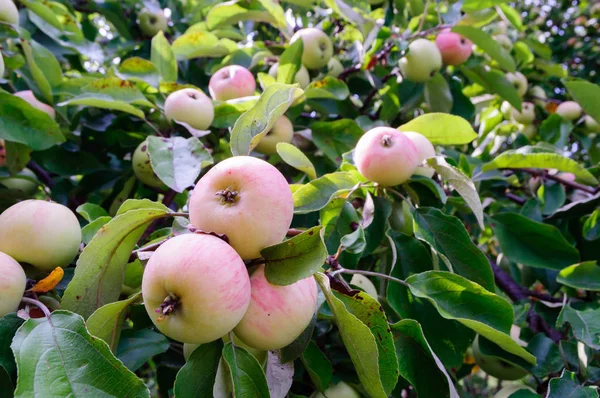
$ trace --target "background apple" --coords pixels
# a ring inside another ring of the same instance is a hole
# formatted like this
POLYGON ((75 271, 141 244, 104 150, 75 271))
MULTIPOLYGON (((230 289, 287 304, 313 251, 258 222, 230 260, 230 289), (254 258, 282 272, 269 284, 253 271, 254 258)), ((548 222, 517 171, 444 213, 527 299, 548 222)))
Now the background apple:
POLYGON ((230 65, 220 69, 211 76, 209 83, 209 93, 214 100, 226 101, 226 100, 254 95, 256 88, 256 82, 254 77, 248 69, 238 65, 230 65))
POLYGON ((600 132, 600 125, 595 119, 588 115, 584 115, 584 125, 585 127, 588 131, 597 133, 600 132))
POLYGON ((413 174, 425 176, 431 178, 435 172, 432 168, 426 167, 421 166, 425 159, 436 156, 435 149, 431 143, 426 137, 419 133, 415 132, 403 132, 403 134, 411 140, 415 146, 417 150, 418 156, 418 166, 413 174))
POLYGON ((158 178, 152 167, 148 151, 148 144, 147 140, 140 143, 132 155, 132 166, 135 176, 143 183, 149 186, 160 189, 167 189, 166 185, 158 178))
MULTIPOLYGON (((532 393, 537 395, 536 391, 531 388, 531 387, 521 384, 519 385, 511 385, 504 387, 495 394, 493 398, 508 398, 518 391, 522 390, 526 390, 532 393)), ((531 394, 527 395, 531 397, 531 394)))
POLYGON ((516 108, 511 108, 511 115, 513 119, 519 123, 527 125, 532 124, 535 119, 535 108, 533 103, 527 102, 522 102, 522 109, 520 113, 516 108))
POLYGON ((0 318, 10 313, 15 312, 18 308, 24 293, 26 286, 26 276, 24 270, 18 262, 8 255, 0 251, 0 318))
POLYGON ((581 116, 583 112, 581 106, 577 102, 571 101, 565 101, 558 105, 555 113, 559 115, 564 119, 568 121, 572 121, 577 119, 581 116))
POLYGON ((354 151, 354 161, 360 173, 366 178, 381 185, 388 186, 394 186, 407 181, 414 172, 419 163, 419 155, 417 149, 412 140, 399 131, 389 127, 376 127, 363 135, 358 142, 354 151))
POLYGON ((407 80, 414 82, 424 82, 429 80, 442 68, 442 57, 436 45, 432 42, 426 39, 418 39, 410 43, 408 54, 399 61, 399 67, 402 74, 407 80))
POLYGON ((293 342, 304 330, 310 322, 315 312, 318 293, 316 283, 313 277, 303 279, 291 285, 283 286, 274 285, 268 282, 264 273, 264 265, 259 265, 250 277, 251 289, 251 298, 248 310, 234 330, 236 335, 249 346, 264 350, 274 350, 282 348, 293 342))
POLYGON ((168 337, 184 343, 203 344, 220 338, 234 328, 246 313, 250 299, 250 283, 245 264, 233 248, 220 238, 205 234, 184 234, 172 238, 163 244, 153 253, 144 270, 142 288, 145 308, 157 328, 168 337))
POLYGON ((336 77, 336 78, 343 72, 344 68, 340 61, 336 58, 332 57, 327 64, 327 75, 329 76, 336 77))
POLYGON ((518 366, 512 364, 498 357, 486 355, 481 353, 479 345, 479 336, 477 336, 472 344, 473 356, 478 366, 486 373, 501 380, 517 380, 525 377, 528 373, 526 370, 518 366))
POLYGON ((43 112, 47 113, 52 119, 55 119, 55 112, 54 108, 38 100, 30 89, 25 91, 16 92, 12 94, 28 102, 32 106, 43 112))
POLYGON ((3 22, 14 25, 19 25, 19 13, 17 8, 15 4, 12 0, 0 0, 0 22, 3 22))
POLYGON ((435 42, 441 54, 444 64, 451 65, 459 65, 465 62, 470 56, 472 52, 473 44, 471 41, 456 33, 447 30, 441 32, 436 38, 435 42))
POLYGON ((281 116, 275 123, 273 127, 261 140, 255 149, 257 152, 270 155, 277 153, 276 148, 277 144, 281 142, 291 143, 292 141, 294 133, 292 122, 285 116, 281 116))
POLYGON ((291 37, 290 44, 291 44, 300 39, 303 41, 302 64, 309 69, 319 69, 325 66, 331 58, 333 54, 333 46, 329 37, 319 29, 315 28, 305 28, 298 31, 291 37))
POLYGON ((497 43, 501 45, 505 50, 509 52, 511 51, 513 47, 513 43, 510 39, 506 34, 498 34, 494 36, 493 37, 497 43))
POLYGON ((520 132, 524 135, 530 140, 534 138, 537 134, 537 128, 534 124, 531 124, 527 125, 521 125, 519 129, 520 132))
POLYGON ((144 35, 152 37, 156 35, 159 31, 166 31, 168 28, 168 21, 162 10, 157 10, 157 12, 152 12, 146 9, 143 9, 138 16, 139 22, 138 22, 140 30, 144 35))
POLYGON ((538 97, 533 99, 534 103, 543 108, 545 107, 546 103, 547 102, 543 100, 547 98, 547 95, 545 91, 542 87, 538 86, 534 86, 529 89, 529 95, 536 97, 538 97))
POLYGON ((35 179, 37 179, 36 175, 29 169, 25 168, 18 173, 15 177, 0 180, 0 184, 7 188, 21 191, 28 195, 32 194, 36 191, 38 187, 38 183, 24 178, 19 178, 19 176, 28 177, 35 179))
MULTIPOLYGON (((300 88, 305 89, 310 83, 310 78, 309 73, 305 66, 301 65, 300 69, 298 71, 295 76, 294 83, 299 84, 300 88)), ((279 63, 277 62, 271 66, 268 73, 277 80, 277 72, 279 63)))
POLYGON ((523 97, 527 91, 528 81, 526 77, 520 72, 514 73, 507 73, 506 78, 516 89, 519 96, 523 97))
POLYGON ((165 102, 164 109, 167 119, 185 123, 195 129, 202 130, 206 130, 211 124, 214 118, 214 108, 211 99, 198 89, 186 88, 174 92, 169 95, 165 102))
POLYGON ((319 392, 315 392, 310 398, 361 398, 361 395, 352 387, 343 381, 341 381, 337 384, 331 385, 323 394, 319 392))
POLYGON ((60 204, 38 200, 26 200, 13 205, 0 214, 0 250, 20 262, 26 262, 43 271, 50 271, 57 267, 65 267, 69 265, 78 253, 81 240, 81 230, 77 218, 70 209, 60 204))

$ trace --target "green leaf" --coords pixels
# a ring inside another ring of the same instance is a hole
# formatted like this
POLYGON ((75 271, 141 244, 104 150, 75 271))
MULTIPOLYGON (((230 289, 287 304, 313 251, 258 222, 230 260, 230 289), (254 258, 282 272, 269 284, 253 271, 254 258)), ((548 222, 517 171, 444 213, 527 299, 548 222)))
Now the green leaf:
POLYGON ((33 40, 30 42, 33 52, 33 57, 37 66, 39 67, 45 76, 48 82, 53 88, 62 83, 63 77, 61 66, 52 51, 33 40))
POLYGON ((189 187, 193 185, 203 168, 214 163, 212 157, 202 143, 195 137, 191 137, 186 139, 182 137, 172 137, 168 138, 158 137, 148 137, 148 153, 150 157, 152 168, 159 178, 162 181, 170 188, 177 192, 182 192, 189 187))
POLYGON ((467 144, 477 138, 477 134, 473 129, 470 123, 461 117, 443 113, 427 113, 416 118, 405 124, 397 128, 401 131, 411 131, 420 133, 430 140, 433 145, 458 145, 467 144))
POLYGON ((89 244, 98 231, 113 218, 109 216, 103 216, 94 220, 86 225, 82 229, 82 241, 85 245, 89 244))
POLYGON ((425 92, 424 90, 425 99, 431 112, 451 113, 450 112, 453 106, 453 97, 448 83, 441 73, 436 73, 432 78, 425 83, 425 92))
POLYGON ((302 95, 302 90, 292 85, 288 85, 276 83, 266 88, 255 105, 240 116, 233 127, 231 134, 231 150, 234 156, 247 155, 253 150, 267 132, 271 130, 276 121, 286 112, 289 107, 298 97, 302 95))
POLYGON ((151 61, 138 57, 132 57, 123 61, 119 66, 117 75, 124 80, 139 81, 144 82, 154 87, 159 87, 160 75, 158 69, 151 61))
POLYGON ((293 193, 294 204, 294 212, 298 214, 304 214, 320 210, 326 206, 333 198, 345 192, 348 192, 360 182, 353 173, 347 172, 338 172, 327 174, 304 185, 293 193))
POLYGON ((11 350, 11 343, 18 330, 25 321, 20 318, 14 313, 6 315, 0 319, 0 378, 2 372, 5 371, 8 376, 16 378, 17 372, 17 368, 14 356, 11 350))
POLYGON ((260 96, 254 96, 250 97, 245 97, 218 103, 215 107, 215 116, 211 125, 216 128, 228 128, 234 125, 240 115, 252 108, 256 103, 259 97, 260 96))
POLYGON ((275 24, 276 22, 272 15, 262 7, 258 1, 243 2, 237 1, 232 1, 219 4, 211 8, 206 17, 206 21, 208 29, 213 30, 228 25, 232 25, 238 22, 246 20, 250 20, 258 22, 265 22, 275 24))
POLYGON ((600 209, 596 209, 594 212, 585 218, 583 227, 582 234, 585 239, 589 241, 593 241, 600 238, 600 209))
POLYGON ((273 24, 281 30, 285 30, 287 25, 286 22, 284 10, 278 2, 274 0, 257 0, 262 6, 265 10, 267 10, 272 17, 275 23, 273 24))
POLYGON ((315 122, 310 125, 312 132, 312 137, 316 146, 333 162, 337 165, 341 164, 342 160, 342 155, 352 150, 356 145, 358 141, 364 132, 355 120, 347 119, 336 120, 338 121, 326 122, 315 122))
POLYGON ((20 98, 4 92, 0 92, 0 138, 10 141, 26 145, 35 151, 39 151, 47 149, 59 143, 65 142, 65 138, 61 132, 57 123, 47 114, 30 105, 28 102, 20 98))
POLYGON ((579 262, 579 252, 567 240, 555 226, 534 221, 520 214, 507 212, 495 215, 490 223, 503 253, 509 259, 514 262, 533 267, 560 270, 572 264, 579 262))
POLYGON ((495 287, 493 273, 486 257, 472 241, 462 222, 458 218, 443 213, 438 209, 426 207, 422 207, 413 211, 414 221, 416 225, 415 235, 429 244, 440 254, 444 256, 449 260, 454 272, 482 286, 490 291, 494 291, 495 287))
POLYGON ((22 3, 30 10, 36 14, 50 25, 59 30, 63 30, 63 25, 58 19, 54 12, 44 2, 36 0, 23 0, 22 3))
POLYGON ((307 370, 310 378, 317 390, 323 392, 329 387, 333 372, 333 368, 331 363, 327 357, 313 341, 310 341, 301 357, 302 362, 307 370))
POLYGON ((305 92, 306 99, 329 99, 342 101, 346 99, 350 94, 348 87, 344 82, 331 76, 327 76, 320 80, 314 81, 310 83, 305 92))
POLYGON ((316 226, 302 233, 279 244, 265 248, 261 252, 261 256, 264 257, 266 265, 265 272, 266 277, 269 282, 276 285, 289 285, 311 276, 316 272, 320 270, 327 256, 327 250, 324 244, 321 231, 323 226, 316 226))
POLYGON ((265 374, 261 366, 255 357, 243 348, 238 346, 233 346, 230 341, 223 347, 223 357, 229 367, 233 384, 234 397, 244 397, 269 398, 270 395, 265 374))
POLYGON ((301 59, 303 51, 303 40, 297 40, 288 47, 282 54, 279 59, 279 65, 277 69, 277 82, 285 84, 293 84, 296 76, 302 65, 301 63, 301 59))
POLYGON ((87 331, 82 317, 67 311, 60 310, 52 313, 49 318, 28 319, 21 327, 15 336, 11 347, 14 353, 19 371, 19 376, 15 396, 32 396, 34 391, 45 391, 57 396, 88 396, 92 391, 94 395, 111 396, 150 397, 149 392, 143 381, 130 371, 112 355, 104 340, 93 338, 87 331), (100 373, 104 377, 97 377, 100 373))
MULTIPOLYGON (((5 149, 6 157, 5 165, 9 170, 9 172, 13 174, 17 174, 23 170, 27 165, 31 159, 31 150, 28 146, 21 143, 8 141, 4 141, 5 145, 5 149)), ((24 177, 21 173, 20 176, 24 177)), ((31 180, 35 183, 34 179, 31 180)))
POLYGON ((316 172, 314 167, 312 163, 300 149, 291 144, 283 142, 278 143, 276 148, 277 152, 284 162, 302 172, 306 174, 312 180, 316 178, 316 172))
POLYGON ((511 168, 532 168, 555 169, 561 171, 573 173, 579 180, 590 185, 594 185, 598 184, 598 180, 587 170, 581 165, 573 160, 554 153, 528 153, 531 147, 524 147, 517 150, 509 150, 501 154, 482 166, 481 171, 485 172, 496 169, 511 168))
POLYGON ((165 217, 169 211, 164 205, 146 200, 128 200, 121 207, 117 216, 101 228, 79 257, 75 273, 64 294, 62 301, 62 307, 80 314, 86 317, 90 315, 97 309, 118 299, 122 288, 124 271, 131 253, 137 242, 147 227, 152 221, 165 217))
POLYGON ((529 38, 524 40, 525 42, 533 51, 535 53, 539 56, 549 61, 552 57, 552 51, 550 47, 548 45, 544 44, 533 38, 529 38))
POLYGON ((596 388, 589 386, 585 387, 580 384, 575 373, 571 372, 564 368, 560 377, 550 378, 548 391, 546 397, 549 398, 562 398, 566 397, 573 398, 598 398, 599 394, 596 388))
POLYGON ((161 76, 163 81, 169 82, 173 82, 177 81, 178 69, 177 62, 171 46, 161 30, 153 38, 151 42, 151 61, 156 67, 161 76))
POLYGON ((452 31, 461 35, 469 39, 495 61, 504 69, 510 72, 516 72, 516 65, 509 52, 506 50, 489 35, 481 29, 469 26, 461 26, 457 25, 452 28, 452 31))
POLYGON ((559 346, 553 341, 542 333, 538 333, 529 342, 527 346, 528 351, 532 353, 537 358, 537 364, 529 369, 534 376, 541 378, 546 377, 546 375, 559 372, 565 366, 561 356, 559 346))
POLYGON ((481 228, 484 229, 483 208, 479 195, 472 180, 467 177, 461 170, 447 163, 444 157, 440 156, 435 156, 437 157, 427 159, 427 164, 429 165, 460 194, 472 210, 481 228))
POLYGON ((588 261, 572 265, 562 269, 557 276, 556 281, 564 285, 577 289, 582 289, 590 291, 600 291, 600 268, 596 261, 588 261))
POLYGON ((579 103, 585 112, 597 121, 600 122, 600 86, 584 80, 578 79, 563 82, 565 86, 574 99, 579 103))
POLYGON ((359 218, 356 210, 348 200, 342 197, 334 199, 325 206, 320 212, 320 222, 324 229, 324 239, 329 253, 335 253, 340 245, 343 236, 350 234, 354 231, 353 225, 359 225, 359 218))
POLYGON ((126 329, 122 331, 117 350, 117 356, 130 371, 134 372, 140 369, 148 361, 155 356, 166 352, 169 348, 169 341, 164 335, 149 329, 136 330, 134 329, 126 329))
POLYGON ((574 309, 567 303, 562 309, 557 319, 556 324, 557 327, 562 327, 565 323, 569 323, 572 332, 576 339, 582 342, 589 347, 595 350, 600 349, 600 309, 591 309, 580 311, 574 309))
POLYGON ((86 325, 89 333, 104 340, 108 345, 111 351, 115 352, 119 343, 119 339, 121 334, 121 329, 130 306, 141 297, 141 293, 137 293, 127 299, 104 305, 93 313, 86 321, 86 325))
POLYGON ((25 58, 26 58, 29 71, 34 79, 39 90, 49 104, 53 104, 53 100, 52 89, 44 73, 37 64, 36 62, 31 44, 25 40, 21 40, 21 44, 25 58))
POLYGON ((172 52, 177 60, 184 60, 202 57, 222 57, 230 53, 231 49, 229 45, 230 39, 220 39, 212 33, 205 31, 191 31, 180 36, 171 44, 172 52))
POLYGON ((436 308, 442 317, 449 319, 454 319, 495 343, 507 352, 522 358, 530 363, 535 364, 535 357, 520 346, 510 337, 510 331, 514 318, 512 306, 504 299, 488 291, 479 285, 453 273, 442 271, 430 271, 413 275, 406 279, 412 294, 430 301, 436 308))
POLYGON ((388 396, 385 391, 380 377, 378 347, 374 337, 369 328, 361 320, 351 313, 347 309, 343 302, 334 295, 331 289, 328 277, 321 273, 317 273, 315 277, 323 292, 326 300, 334 316, 340 335, 355 368, 362 386, 369 396, 376 398, 384 398, 388 396))
POLYGON ((505 74, 497 70, 493 69, 489 70, 480 67, 474 71, 479 73, 489 91, 497 94, 510 103, 516 110, 521 110, 522 104, 522 100, 513 84, 508 81, 505 74))
POLYGON ((514 8, 507 4, 500 4, 499 7, 502 12, 508 21, 519 31, 523 30, 523 23, 520 15, 518 11, 514 8))
POLYGON ((178 372, 175 380, 174 389, 175 396, 180 397, 201 398, 213 396, 213 388, 217 374, 223 346, 221 338, 211 343, 203 344, 194 350, 183 367, 178 372))
POLYGON ((506 3, 510 0, 465 0, 462 5, 462 10, 465 12, 472 12, 481 10, 505 3, 506 3))
POLYGON ((83 217, 86 221, 91 222, 100 217, 109 216, 105 209, 98 205, 91 203, 86 203, 77 207, 76 212, 83 217))

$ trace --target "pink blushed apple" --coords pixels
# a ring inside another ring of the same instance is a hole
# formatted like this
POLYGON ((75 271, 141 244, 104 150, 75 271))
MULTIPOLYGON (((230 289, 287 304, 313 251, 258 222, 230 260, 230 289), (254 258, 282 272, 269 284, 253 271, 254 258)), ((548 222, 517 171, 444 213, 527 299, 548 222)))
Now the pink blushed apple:
POLYGON ((234 328, 246 313, 250 300, 250 283, 245 264, 233 248, 221 239, 211 235, 199 234, 184 234, 170 239, 159 247, 153 254, 145 267, 142 284, 142 293, 146 310, 156 327, 165 335, 180 342, 194 344, 202 344, 217 340, 234 328))
POLYGON ((456 33, 447 30, 440 33, 436 38, 435 42, 442 56, 443 62, 447 65, 459 65, 465 62, 470 56, 472 52, 473 43, 471 41, 456 33))
POLYGON ((254 77, 248 69, 238 65, 231 65, 220 69, 210 78, 209 85, 209 93, 214 100, 225 101, 231 99, 244 97, 254 95, 256 88, 256 82, 254 77))
POLYGON ((17 310, 24 293, 26 285, 26 276, 20 264, 10 256, 0 251, 0 318, 6 315, 17 310))
POLYGON ((38 100, 30 89, 25 91, 15 92, 14 95, 28 102, 32 106, 37 109, 48 114, 52 119, 55 119, 55 112, 54 108, 38 100))
POLYGON ((202 130, 206 130, 211 124, 214 118, 214 108, 211 99, 199 90, 191 88, 187 88, 171 93, 167 98, 164 107, 165 115, 168 119, 187 124, 195 129, 202 130))

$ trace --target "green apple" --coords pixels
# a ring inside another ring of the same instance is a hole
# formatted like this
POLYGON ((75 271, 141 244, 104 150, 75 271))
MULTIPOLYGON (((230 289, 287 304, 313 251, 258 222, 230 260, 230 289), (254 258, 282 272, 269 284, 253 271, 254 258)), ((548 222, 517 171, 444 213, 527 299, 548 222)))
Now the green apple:
POLYGON ((584 115, 584 125, 586 129, 590 132, 592 132, 596 133, 600 132, 600 125, 595 119, 588 115, 584 115))
POLYGON ((406 56, 399 61, 399 67, 402 74, 407 80, 414 82, 425 82, 431 79, 442 68, 442 56, 437 46, 432 42, 426 39, 418 39, 409 44, 409 50, 406 56))
POLYGON ((542 87, 538 86, 533 86, 533 87, 529 89, 529 95, 533 96, 538 98, 534 98, 534 103, 543 108, 545 107, 546 103, 547 102, 543 100, 547 98, 547 95, 545 91, 542 87))
POLYGON ((34 180, 37 179, 36 175, 29 169, 25 168, 17 174, 17 176, 5 179, 0 181, 0 185, 2 185, 9 189, 12 189, 21 191, 28 195, 30 195, 37 191, 38 183, 25 178, 19 178, 20 176, 33 178, 34 180))
POLYGON ((290 120, 285 116, 281 116, 275 123, 272 128, 261 140, 255 148, 256 151, 263 154, 272 155, 277 153, 276 147, 278 143, 282 142, 289 143, 292 141, 294 133, 293 126, 290 120))
POLYGON ((154 37, 158 32, 162 31, 166 31, 168 28, 168 21, 162 10, 156 12, 152 12, 146 9, 143 9, 138 16, 139 21, 138 24, 140 29, 143 34, 150 37, 154 37))
POLYGON ((143 183, 148 186, 160 189, 167 189, 166 185, 158 178, 152 167, 148 151, 148 144, 147 140, 137 146, 132 157, 132 166, 135 176, 143 183))
POLYGON ((169 120, 173 120, 180 123, 186 124, 195 129, 202 130, 208 129, 214 119, 214 108, 211 99, 198 89, 186 88, 171 93, 166 99, 164 107, 165 115, 169 120))
POLYGON ((342 381, 335 385, 331 385, 323 394, 319 392, 314 393, 310 398, 361 398, 361 395, 352 387, 346 383, 342 381))
POLYGON ((2 22, 14 25, 19 25, 19 14, 18 10, 16 6, 12 0, 0 0, 0 22, 2 22))
POLYGON ((507 73, 506 78, 516 89, 519 96, 523 97, 527 91, 528 81, 526 77, 520 72, 514 73, 507 73))
POLYGON ((511 51, 513 47, 513 43, 510 39, 506 34, 500 34, 493 36, 493 37, 497 43, 501 45, 504 49, 510 52, 511 51))
MULTIPOLYGON (((305 89, 310 83, 310 78, 308 70, 302 64, 295 76, 294 83, 299 84, 300 88, 305 89)), ((277 80, 277 72, 279 64, 278 62, 270 67, 268 74, 277 80)))
POLYGON ((520 113, 516 108, 511 108, 511 115, 513 119, 519 123, 526 125, 532 124, 535 119, 535 108, 533 103, 527 102, 522 102, 522 109, 520 113))
POLYGON ((2 298, 0 301, 0 318, 10 313, 15 312, 18 308, 24 293, 26 286, 26 276, 24 270, 18 262, 10 256, 0 251, 0 297, 2 298))
POLYGON ((523 378, 528 374, 527 370, 512 364, 498 357, 484 354, 480 351, 479 342, 479 336, 477 336, 474 341, 472 347, 473 351, 473 355, 478 366, 486 373, 501 380, 517 380, 523 378))
POLYGON ((558 105, 556 110, 556 114, 560 115, 564 119, 568 121, 572 121, 577 119, 581 116, 583 111, 581 107, 577 102, 571 101, 565 101, 558 105))
POLYGON ((319 69, 327 65, 333 54, 333 45, 328 35, 316 28, 306 28, 298 31, 293 35, 290 41, 290 44, 301 39, 303 43, 302 64, 309 69, 319 69))
POLYGON ((329 76, 336 77, 336 78, 343 72, 344 68, 340 61, 336 58, 332 57, 327 64, 327 75, 329 76))

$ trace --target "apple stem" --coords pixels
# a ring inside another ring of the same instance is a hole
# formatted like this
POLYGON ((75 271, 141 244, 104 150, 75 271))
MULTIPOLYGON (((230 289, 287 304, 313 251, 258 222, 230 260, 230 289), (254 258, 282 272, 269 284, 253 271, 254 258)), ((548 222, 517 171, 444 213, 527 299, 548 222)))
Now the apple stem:
POLYGON ((334 276, 341 273, 348 274, 359 274, 381 278, 389 280, 403 285, 409 288, 409 284, 403 280, 394 277, 386 274, 371 271, 363 270, 345 269, 347 268, 340 267, 340 268, 330 273, 330 275, 334 276))
POLYGON ((176 310, 180 303, 180 299, 176 295, 169 293, 169 294, 155 311, 156 313, 161 314, 156 321, 162 321, 166 317, 172 314, 176 310))
POLYGON ((35 305, 36 306, 41 310, 48 319, 51 315, 51 313, 47 306, 45 305, 41 302, 37 300, 25 297, 24 296, 21 300, 26 303, 35 305))

